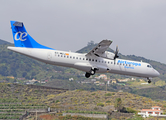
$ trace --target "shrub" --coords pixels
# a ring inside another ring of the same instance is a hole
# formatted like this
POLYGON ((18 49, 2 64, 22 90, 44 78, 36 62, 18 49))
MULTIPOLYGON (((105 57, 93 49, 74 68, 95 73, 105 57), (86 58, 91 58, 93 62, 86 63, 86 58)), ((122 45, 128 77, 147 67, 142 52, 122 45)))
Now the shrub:
POLYGON ((61 102, 59 100, 55 100, 57 101, 55 103, 61 102))
POLYGON ((111 101, 106 101, 106 103, 111 103, 111 101))
POLYGON ((106 93, 105 96, 112 96, 112 94, 110 93, 106 93))
POLYGON ((125 109, 128 111, 126 112, 131 113, 137 113, 137 111, 129 107, 125 109))
POLYGON ((97 103, 97 106, 99 106, 103 107, 105 105, 102 103, 97 103))
POLYGON ((94 93, 90 95, 95 95, 97 93, 94 93))

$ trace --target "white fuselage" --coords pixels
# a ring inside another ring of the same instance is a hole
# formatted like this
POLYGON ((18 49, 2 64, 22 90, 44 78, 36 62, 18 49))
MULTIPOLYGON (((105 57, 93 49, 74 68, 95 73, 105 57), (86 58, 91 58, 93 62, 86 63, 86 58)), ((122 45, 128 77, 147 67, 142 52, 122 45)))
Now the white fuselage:
POLYGON ((59 66, 70 67, 87 72, 89 72, 92 68, 96 68, 99 69, 95 72, 100 73, 106 73, 106 72, 118 74, 128 75, 132 76, 143 77, 148 78, 155 77, 159 76, 159 73, 153 68, 148 63, 135 61, 120 59, 113 60, 107 59, 101 57, 93 56, 86 56, 86 54, 82 54, 78 53, 68 52, 56 50, 42 49, 34 48, 14 47, 8 47, 8 49, 22 54, 27 56, 38 60, 46 63, 59 66))

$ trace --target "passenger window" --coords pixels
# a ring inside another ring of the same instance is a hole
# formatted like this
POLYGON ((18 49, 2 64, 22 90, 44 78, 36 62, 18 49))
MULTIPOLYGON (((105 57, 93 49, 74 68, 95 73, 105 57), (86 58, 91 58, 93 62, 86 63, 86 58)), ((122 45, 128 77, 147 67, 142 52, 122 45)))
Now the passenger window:
POLYGON ((69 56, 66 57, 69 58, 69 56))
POLYGON ((63 57, 63 55, 60 56, 63 57))
POLYGON ((66 57, 65 54, 64 57, 66 57))
POLYGON ((80 59, 81 61, 81 58, 80 59))
POLYGON ((84 61, 84 58, 83 59, 84 61))
POLYGON ((88 58, 85 59, 88 60, 88 58))
POLYGON ((75 58, 78 59, 78 57, 75 58))
POLYGON ((94 59, 91 60, 94 61, 94 59))
POLYGON ((91 61, 91 59, 88 60, 91 61))
POLYGON ((72 56, 69 57, 72 58, 72 56))
POLYGON ((72 58, 75 59, 75 57, 72 58))
POLYGON ((109 62, 108 63, 109 65, 109 62))
POLYGON ((96 62, 98 61, 96 60, 95 60, 96 62))

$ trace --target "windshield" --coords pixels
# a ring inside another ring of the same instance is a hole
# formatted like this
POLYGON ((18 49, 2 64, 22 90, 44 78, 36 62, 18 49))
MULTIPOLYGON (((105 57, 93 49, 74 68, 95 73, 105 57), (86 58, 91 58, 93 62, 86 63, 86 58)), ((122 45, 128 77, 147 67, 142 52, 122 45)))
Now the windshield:
POLYGON ((152 68, 152 66, 151 65, 147 65, 148 68, 152 68))

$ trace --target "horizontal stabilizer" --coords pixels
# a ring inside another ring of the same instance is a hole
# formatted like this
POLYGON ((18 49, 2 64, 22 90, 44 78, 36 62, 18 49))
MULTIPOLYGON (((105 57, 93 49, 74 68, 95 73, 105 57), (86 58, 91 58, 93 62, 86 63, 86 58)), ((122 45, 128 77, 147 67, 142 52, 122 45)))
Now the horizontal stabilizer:
POLYGON ((21 27, 23 27, 23 23, 21 22, 16 22, 12 25, 14 26, 21 27))

